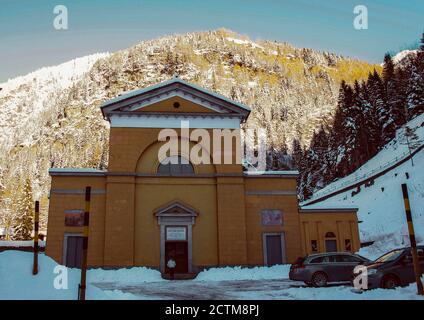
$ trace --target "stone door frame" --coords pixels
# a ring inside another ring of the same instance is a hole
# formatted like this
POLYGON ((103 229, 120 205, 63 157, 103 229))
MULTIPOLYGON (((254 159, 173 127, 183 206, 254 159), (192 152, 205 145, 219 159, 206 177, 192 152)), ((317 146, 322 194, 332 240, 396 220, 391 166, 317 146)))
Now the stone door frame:
POLYGON ((195 220, 198 214, 195 210, 188 206, 178 201, 173 201, 173 202, 163 207, 156 210, 154 215, 157 217, 160 228, 160 269, 161 273, 165 273, 165 263, 166 265, 165 256, 166 228, 169 227, 180 226, 184 226, 187 230, 188 270, 189 274, 193 272, 192 257, 192 228, 195 223, 195 220))

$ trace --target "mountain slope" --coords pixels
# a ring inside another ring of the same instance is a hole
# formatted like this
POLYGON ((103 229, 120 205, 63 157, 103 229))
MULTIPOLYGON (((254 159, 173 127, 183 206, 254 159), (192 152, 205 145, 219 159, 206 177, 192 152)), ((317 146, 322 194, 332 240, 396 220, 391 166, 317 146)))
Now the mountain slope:
MULTIPOLYGON (((357 191, 355 188, 306 207, 317 207, 354 206, 359 208, 358 219, 362 221, 359 225, 361 242, 375 241, 374 245, 366 249, 371 255, 375 256, 387 250, 400 246, 408 245, 409 241, 401 185, 403 183, 407 183, 417 242, 424 242, 424 213, 422 204, 424 203, 424 171, 422 170, 424 161, 424 148, 413 157, 413 163, 409 160, 380 177, 376 178, 371 186, 361 185, 360 192, 353 195, 351 191, 357 191)), ((386 145, 378 154, 349 176, 334 182, 317 192, 312 199, 306 201, 303 205, 329 192, 353 183, 362 177, 378 172, 385 163, 391 163, 396 159, 400 159, 409 152, 407 147, 404 127, 397 130, 396 138, 386 145)), ((424 143, 424 113, 410 121, 407 126, 415 130, 416 139, 409 140, 411 144, 415 144, 415 148, 424 143)))
POLYGON ((315 129, 323 122, 330 122, 336 105, 339 84, 342 79, 352 82, 356 79, 364 79, 373 68, 382 69, 378 66, 328 53, 296 48, 286 43, 263 41, 257 43, 227 30, 169 36, 141 43, 131 48, 111 54, 102 54, 86 58, 81 67, 72 67, 72 62, 56 67, 41 70, 0 85, 0 131, 0 168, 1 200, 13 198, 20 191, 24 179, 31 178, 36 198, 42 198, 45 206, 49 182, 48 167, 83 167, 96 168, 107 166, 108 123, 103 120, 98 107, 100 103, 125 91, 148 86, 170 78, 177 73, 184 79, 222 94, 252 107, 252 112, 246 127, 259 126, 268 130, 268 142, 277 161, 284 162, 284 155, 293 138, 298 138, 307 146, 315 129))
POLYGON ((27 133, 23 129, 29 120, 30 121, 46 110, 54 108, 57 103, 56 99, 64 99, 61 95, 68 89, 80 81, 83 75, 87 73, 93 66, 95 62, 101 58, 107 57, 108 53, 102 53, 87 56, 75 59, 57 66, 43 68, 23 76, 12 79, 0 85, 0 99, 1 111, 0 124, 1 144, 17 142, 13 140, 19 140, 23 143, 25 139, 10 135, 12 134, 27 133))

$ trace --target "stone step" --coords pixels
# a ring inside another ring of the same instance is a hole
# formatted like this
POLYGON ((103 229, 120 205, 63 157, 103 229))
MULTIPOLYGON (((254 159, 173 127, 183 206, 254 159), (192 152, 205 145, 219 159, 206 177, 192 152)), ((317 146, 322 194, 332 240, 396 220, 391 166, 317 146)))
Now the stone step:
MULTIPOLYGON (((173 280, 185 280, 192 279, 196 278, 197 274, 198 273, 175 273, 174 276, 173 280)), ((169 273, 162 273, 161 275, 163 279, 171 280, 171 277, 169 273)))

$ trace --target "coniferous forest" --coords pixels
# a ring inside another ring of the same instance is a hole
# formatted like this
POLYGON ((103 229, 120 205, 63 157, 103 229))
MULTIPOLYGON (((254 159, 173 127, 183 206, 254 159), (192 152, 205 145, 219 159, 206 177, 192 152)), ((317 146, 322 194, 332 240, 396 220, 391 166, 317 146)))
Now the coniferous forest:
MULTIPOLYGON (((302 201, 308 199, 314 191, 337 179, 345 176, 353 172, 375 155, 391 140, 395 137, 396 130, 404 125, 414 117, 424 112, 424 33, 422 34, 420 47, 400 63, 395 64, 389 53, 384 56, 383 70, 381 75, 376 71, 370 72, 367 79, 361 82, 355 81, 352 86, 342 81, 339 90, 338 104, 332 124, 327 126, 322 125, 314 134, 308 149, 303 149, 298 140, 293 140, 293 159, 300 172, 299 193, 302 201)), ((414 133, 409 130, 408 134, 413 138, 414 133)))

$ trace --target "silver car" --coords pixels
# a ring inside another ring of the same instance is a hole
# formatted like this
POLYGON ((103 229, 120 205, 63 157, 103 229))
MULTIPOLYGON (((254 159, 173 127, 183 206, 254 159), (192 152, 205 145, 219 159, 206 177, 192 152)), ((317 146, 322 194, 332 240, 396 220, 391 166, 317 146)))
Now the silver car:
POLYGON ((291 265, 289 276, 290 280, 303 281, 308 285, 312 285, 316 287, 323 287, 330 283, 351 282, 353 270, 357 265, 366 264, 371 261, 359 255, 345 252, 333 252, 328 253, 313 254, 303 258, 299 258, 295 263, 291 265))
MULTIPOLYGON (((401 248, 393 250, 383 255, 371 263, 367 265, 367 289, 380 288, 384 288, 391 289, 400 286, 405 286, 415 281, 415 275, 412 258, 411 249, 409 248, 401 248)), ((417 249, 421 274, 424 270, 424 246, 418 246, 417 249)), ((357 273, 352 276, 357 277, 357 273)))

